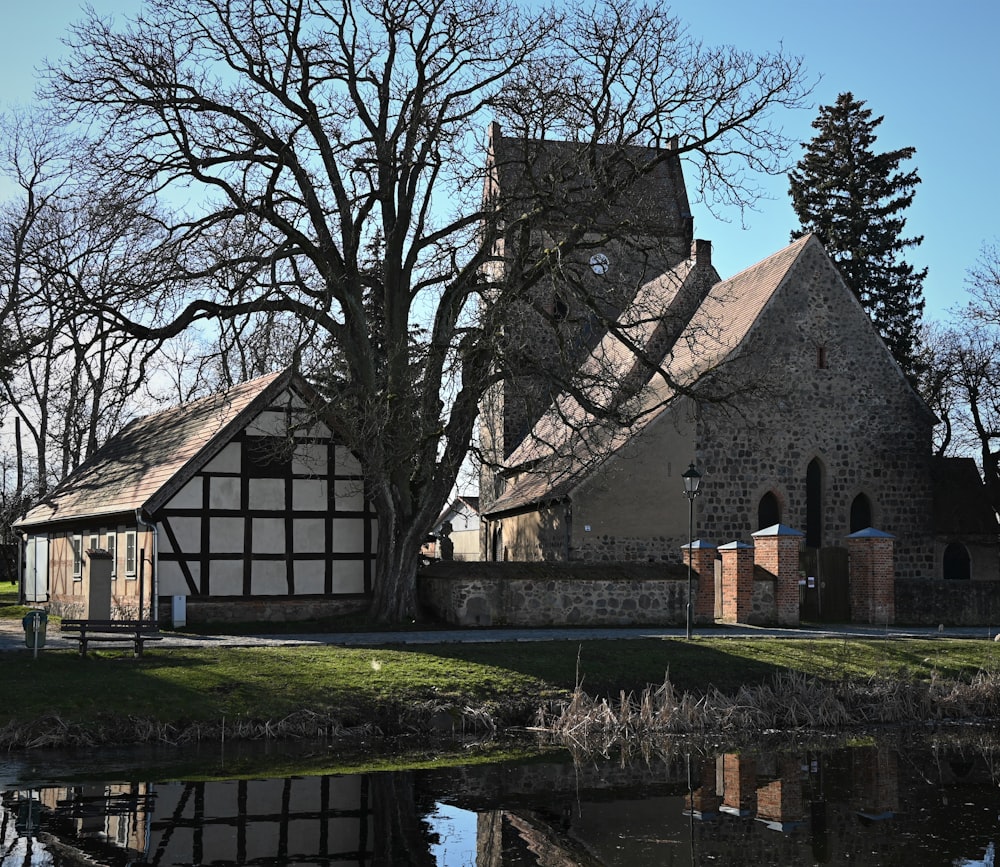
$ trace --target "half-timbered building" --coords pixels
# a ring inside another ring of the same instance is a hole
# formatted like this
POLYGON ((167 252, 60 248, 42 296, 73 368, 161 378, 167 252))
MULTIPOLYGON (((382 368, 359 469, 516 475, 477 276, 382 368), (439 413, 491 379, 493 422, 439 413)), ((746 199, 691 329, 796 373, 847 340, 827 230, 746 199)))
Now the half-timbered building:
POLYGON ((138 419, 121 431, 16 524, 21 533, 25 598, 32 603, 46 602, 53 613, 77 618, 149 617, 151 611, 192 620, 306 619, 363 607, 372 589, 376 543, 376 518, 366 498, 360 463, 339 441, 324 403, 304 379, 288 370, 246 382, 222 393, 138 419))

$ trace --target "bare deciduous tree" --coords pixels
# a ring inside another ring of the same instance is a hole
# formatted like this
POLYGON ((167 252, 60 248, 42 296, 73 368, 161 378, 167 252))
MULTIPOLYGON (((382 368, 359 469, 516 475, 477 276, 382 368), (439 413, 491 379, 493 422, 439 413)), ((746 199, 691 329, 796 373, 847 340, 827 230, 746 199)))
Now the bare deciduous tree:
POLYGON ((0 171, 18 190, 0 208, 0 285, 5 343, 17 347, 6 376, 0 378, 0 399, 10 404, 31 446, 26 457, 38 490, 18 490, 17 496, 43 494, 50 485, 74 469, 136 412, 136 398, 146 389, 146 364, 153 350, 119 328, 112 328, 88 300, 114 298, 132 312, 145 305, 143 287, 163 285, 165 247, 160 223, 122 187, 99 191, 90 185, 86 167, 91 156, 84 141, 69 138, 43 117, 14 114, 4 120, 6 150, 0 171))
POLYGON ((931 329, 925 333, 924 343, 928 369, 921 383, 921 392, 942 423, 942 433, 939 437, 938 453, 955 452, 977 455, 987 490, 995 509, 1000 510, 1000 247, 995 244, 984 244, 977 261, 968 271, 967 285, 973 300, 963 309, 954 312, 962 321, 958 326, 931 329))
POLYGON ((504 372, 498 337, 511 307, 593 238, 593 216, 663 162, 668 141, 695 167, 695 185, 706 202, 748 204, 754 199, 753 173, 785 170, 786 142, 774 125, 774 109, 799 105, 804 95, 800 62, 781 53, 761 55, 704 47, 661 7, 616 0, 539 9, 496 0, 154 0, 122 28, 91 14, 71 31, 69 60, 50 71, 50 94, 69 119, 99 132, 104 164, 177 206, 167 228, 188 284, 186 305, 166 322, 124 316, 114 298, 104 298, 103 309, 140 337, 165 338, 210 319, 234 326, 248 316, 289 316, 311 357, 311 371, 333 397, 347 443, 361 459, 380 525, 373 613, 388 622, 417 616, 416 573, 420 544, 441 510, 468 453, 480 398, 504 372), (567 202, 551 194, 560 184, 536 185, 518 215, 483 193, 486 177, 484 129, 493 118, 523 142, 543 136, 568 141, 591 180, 559 234, 500 273, 489 268, 501 234, 552 215, 567 202))

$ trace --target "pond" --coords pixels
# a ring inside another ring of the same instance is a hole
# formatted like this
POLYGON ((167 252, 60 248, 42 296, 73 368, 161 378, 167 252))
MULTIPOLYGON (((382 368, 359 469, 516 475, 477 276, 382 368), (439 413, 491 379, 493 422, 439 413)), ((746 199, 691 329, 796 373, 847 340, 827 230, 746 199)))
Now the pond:
POLYGON ((984 730, 964 729, 954 735, 886 735, 828 742, 769 739, 758 746, 727 750, 683 741, 660 745, 628 760, 548 754, 524 761, 393 772, 272 776, 207 780, 192 772, 177 780, 167 772, 100 774, 102 754, 90 754, 83 765, 64 762, 48 770, 35 753, 28 762, 0 764, 0 865, 325 865, 434 865, 492 867, 503 865, 833 865, 993 865, 1000 813, 1000 744, 984 730))

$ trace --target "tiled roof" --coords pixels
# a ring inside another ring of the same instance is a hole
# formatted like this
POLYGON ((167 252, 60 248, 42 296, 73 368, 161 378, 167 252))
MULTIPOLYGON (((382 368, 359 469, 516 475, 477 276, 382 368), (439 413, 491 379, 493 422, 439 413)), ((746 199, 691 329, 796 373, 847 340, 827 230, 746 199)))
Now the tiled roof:
MULTIPOLYGON (((491 507, 492 513, 519 509, 535 503, 558 500, 568 495, 602 459, 610 456, 662 414, 674 392, 669 382, 655 372, 648 382, 642 405, 636 408, 636 421, 626 429, 602 430, 574 399, 563 394, 506 462, 514 480, 491 507)), ((713 286, 695 310, 679 338, 671 345, 663 348, 662 365, 671 381, 690 388, 705 372, 722 364, 744 341, 767 304, 807 245, 820 243, 813 235, 807 235, 766 259, 732 277, 713 286)), ((648 305, 658 292, 662 301, 675 296, 690 273, 690 260, 647 286, 637 297, 640 304, 648 305)), ((603 342, 598 357, 614 357, 624 349, 603 342)), ((596 364, 594 355, 584 366, 596 364)), ((616 358, 616 365, 626 364, 624 359, 616 358)))
POLYGON ((290 370, 253 379, 221 393, 134 420, 68 477, 16 524, 22 527, 63 520, 125 513, 141 508, 198 455, 207 460, 214 452, 213 445, 220 447, 239 427, 252 404, 272 386, 279 391, 290 379, 290 370))
MULTIPOLYGON (((599 406, 608 406, 623 387, 632 386, 636 392, 650 377, 648 370, 640 365, 633 347, 644 347, 648 357, 655 355, 650 349, 658 339, 664 343, 661 353, 668 348, 664 334, 679 329, 699 298, 685 305, 685 297, 697 293, 695 266, 693 259, 687 259, 675 268, 641 287, 634 300, 620 318, 617 332, 608 332, 581 366, 579 380, 586 399, 599 406)), ((592 426, 592 418, 576 396, 564 392, 507 460, 507 466, 516 467, 531 463, 547 456, 554 450, 573 452, 582 444, 574 441, 577 430, 592 426)))

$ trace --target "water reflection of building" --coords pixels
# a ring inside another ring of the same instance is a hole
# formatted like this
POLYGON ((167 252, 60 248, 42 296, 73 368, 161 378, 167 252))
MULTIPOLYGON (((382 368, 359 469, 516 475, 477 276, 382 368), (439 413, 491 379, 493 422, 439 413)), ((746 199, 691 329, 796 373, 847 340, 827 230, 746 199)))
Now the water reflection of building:
POLYGON ((969 854, 984 851, 989 840, 975 836, 985 816, 1000 813, 995 767, 969 753, 941 755, 922 761, 891 748, 863 746, 831 752, 732 752, 721 755, 678 755, 659 761, 629 765, 543 762, 421 772, 219 782, 78 786, 6 793, 0 809, 0 867, 90 862, 115 867, 210 863, 294 865, 317 864, 427 867, 436 863, 434 850, 474 852, 476 867, 535 867, 558 864, 579 867, 673 863, 704 865, 812 864, 903 865, 914 861, 896 858, 901 840, 925 839, 922 863, 968 863, 969 854), (434 821, 443 803, 462 818, 462 833, 434 821), (954 844, 942 829, 960 829, 954 844))
POLYGON ((4 797, 5 817, 21 817, 26 806, 36 810, 33 824, 15 830, 18 852, 34 851, 34 860, 0 860, 0 867, 41 864, 37 856, 44 851, 79 852, 80 858, 108 865, 162 865, 216 863, 243 864, 262 863, 291 864, 333 860, 343 864, 371 864, 376 837, 369 776, 333 776, 246 781, 116 785, 87 785, 9 793, 4 797))

